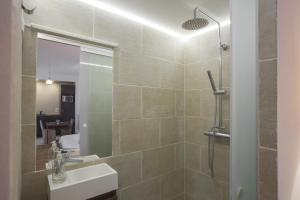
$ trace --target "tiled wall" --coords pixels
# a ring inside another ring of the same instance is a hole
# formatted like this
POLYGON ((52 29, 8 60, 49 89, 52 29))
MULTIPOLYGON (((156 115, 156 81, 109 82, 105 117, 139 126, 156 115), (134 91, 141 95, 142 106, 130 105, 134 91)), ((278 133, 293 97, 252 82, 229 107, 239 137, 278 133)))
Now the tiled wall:
MULTIPOLYGON (((43 0, 38 2, 37 9, 34 14, 26 17, 26 23, 31 22, 50 27, 99 39, 118 43, 119 47, 115 49, 113 92, 113 156, 102 160, 108 163, 119 172, 119 188, 118 195, 121 200, 133 200, 137 199, 152 200, 168 200, 183 199, 184 187, 183 153, 184 111, 183 97, 184 91, 184 76, 183 53, 181 46, 177 39, 171 37, 140 25, 106 13, 72 0, 43 0)), ((34 142, 35 134, 35 68, 35 47, 34 43, 24 43, 23 72, 22 116, 23 166, 23 189, 22 196, 24 200, 41 200, 46 199, 46 180, 44 171, 35 172, 35 146, 34 142)), ((35 35, 26 30, 24 37, 28 41, 35 35)))
MULTIPOLYGON (((201 199, 222 200, 229 199, 229 188, 228 184, 229 176, 229 140, 223 139, 217 139, 215 149, 215 158, 214 162, 215 176, 211 178, 208 166, 208 137, 203 135, 204 131, 209 131, 213 125, 214 112, 215 106, 215 101, 211 86, 206 71, 210 69, 217 85, 218 84, 219 74, 219 47, 218 30, 213 30, 195 38, 185 43, 184 54, 185 76, 185 167, 185 194, 186 200, 197 200, 201 199)), ((223 71, 223 87, 229 92, 229 62, 230 58, 229 51, 225 51, 223 57, 224 62, 223 71)), ((223 97, 223 123, 229 132, 229 93, 223 97)), ((229 45, 230 31, 230 26, 222 27, 222 42, 229 45)))
POLYGON ((0 199, 9 199, 16 200, 20 198, 21 180, 20 176, 21 174, 21 147, 20 149, 21 141, 21 128, 20 124, 21 118, 21 109, 20 105, 21 89, 21 53, 22 55, 21 46, 22 37, 21 30, 21 0, 4 0, 0 2, 0 16, 1 20, 0 27, 0 39, 1 43, 0 48, 0 92, 1 90, 0 99, 0 164, 0 175, 1 179, 0 184, 0 199))
MULTIPOLYGON (((217 33, 211 32, 188 42, 183 49, 177 41, 165 35, 142 26, 102 12, 96 11, 92 8, 77 2, 69 0, 47 0, 38 2, 38 8, 34 14, 26 17, 27 21, 87 36, 111 41, 119 43, 119 48, 115 49, 114 78, 114 86, 113 157, 102 160, 112 165, 120 174, 120 183, 119 198, 124 199, 178 199, 182 200, 185 194, 187 200, 194 199, 228 199, 229 150, 227 141, 217 141, 216 148, 215 166, 216 174, 215 178, 210 178, 207 166, 207 138, 201 134, 212 126, 213 97, 206 73, 207 68, 211 70, 217 81, 217 60, 218 52, 217 33)), ((269 168, 276 165, 276 82, 276 0, 260 0, 260 105, 259 109, 260 125, 260 192, 261 200, 265 199, 269 200, 276 199, 276 167, 269 168)), ((35 45, 25 43, 23 52, 22 134, 23 148, 22 152, 23 180, 23 199, 36 199, 41 200, 46 198, 46 185, 45 172, 34 172, 35 154, 34 145, 35 131, 34 109, 35 103, 35 45)), ((226 52, 224 56, 225 63, 224 72, 224 87, 229 88, 229 56, 226 52)), ((229 95, 224 98, 224 124, 229 128, 229 95)), ((229 29, 223 31, 223 37, 228 44, 229 38, 229 29)), ((25 32, 26 42, 33 34, 25 32)))
POLYGON ((260 200, 277 200, 277 35, 276 31, 277 19, 277 0, 259 0, 259 91, 259 122, 258 120, 259 128, 259 139, 260 143, 259 152, 259 196, 260 200))

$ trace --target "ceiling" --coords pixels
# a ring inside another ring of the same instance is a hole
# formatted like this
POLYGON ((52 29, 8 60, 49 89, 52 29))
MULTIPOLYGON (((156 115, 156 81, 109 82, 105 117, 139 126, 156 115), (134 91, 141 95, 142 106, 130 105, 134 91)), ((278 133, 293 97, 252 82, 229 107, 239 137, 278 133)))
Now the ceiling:
POLYGON ((101 49, 97 48, 97 55, 95 49, 91 47, 87 46, 83 49, 79 46, 43 39, 41 38, 46 38, 45 34, 38 34, 37 51, 37 78, 40 80, 44 80, 51 79, 57 81, 68 81, 75 82, 78 80, 80 72, 80 65, 86 66, 95 65, 104 67, 109 68, 112 64, 112 58, 109 56, 103 55, 101 49), (94 54, 91 50, 95 50, 94 54))
POLYGON ((37 50, 38 48, 37 65, 37 78, 42 80, 51 79, 59 81, 75 81, 79 75, 80 53, 80 47, 65 44, 51 41, 42 39, 38 39, 37 50))
MULTIPOLYGON (((172 30, 184 35, 188 35, 191 31, 186 31, 181 28, 182 23, 188 19, 193 18, 193 8, 198 7, 216 19, 221 22, 228 21, 230 17, 229 0, 98 0, 110 5, 134 14, 140 17, 150 20, 166 27, 172 30)), ((211 26, 213 23, 210 23, 211 26)))

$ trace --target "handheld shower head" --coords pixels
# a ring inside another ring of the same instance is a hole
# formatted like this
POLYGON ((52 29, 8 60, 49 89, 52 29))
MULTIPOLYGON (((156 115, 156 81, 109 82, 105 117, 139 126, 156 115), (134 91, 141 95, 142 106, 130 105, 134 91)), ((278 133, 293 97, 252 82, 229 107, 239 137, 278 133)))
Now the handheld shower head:
POLYGON ((214 80, 212 74, 210 70, 207 71, 207 72, 211 85, 214 95, 223 95, 227 92, 226 91, 222 89, 218 89, 216 88, 214 80))
POLYGON ((212 74, 210 70, 207 71, 207 72, 211 85, 213 92, 216 92, 217 91, 214 80, 212 76, 212 74))

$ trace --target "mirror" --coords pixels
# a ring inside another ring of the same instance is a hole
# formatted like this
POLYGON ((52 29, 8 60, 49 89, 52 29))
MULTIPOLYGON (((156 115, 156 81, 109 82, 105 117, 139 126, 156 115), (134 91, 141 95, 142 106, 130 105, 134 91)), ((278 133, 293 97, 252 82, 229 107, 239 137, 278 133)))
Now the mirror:
POLYGON ((36 131, 36 169, 40 170, 45 168, 45 164, 48 160, 48 150, 51 145, 51 142, 55 141, 59 147, 68 152, 73 156, 96 155, 100 157, 106 157, 112 155, 112 80, 113 54, 112 50, 65 39, 39 33, 37 39, 36 52, 36 72, 37 76, 36 85, 36 122, 37 126, 36 131))

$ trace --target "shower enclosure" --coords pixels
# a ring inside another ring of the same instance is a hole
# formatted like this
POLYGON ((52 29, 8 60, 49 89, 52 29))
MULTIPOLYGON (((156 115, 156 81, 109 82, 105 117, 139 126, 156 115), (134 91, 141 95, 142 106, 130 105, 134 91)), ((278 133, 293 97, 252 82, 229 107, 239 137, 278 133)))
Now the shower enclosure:
MULTIPOLYGON (((216 88, 215 82, 211 70, 207 70, 207 74, 212 88, 213 95, 215 96, 214 100, 215 102, 212 126, 209 131, 204 132, 205 135, 208 136, 208 164, 210 172, 211 177, 214 177, 214 163, 215 145, 216 137, 230 139, 230 134, 226 133, 226 128, 223 124, 223 96, 226 95, 226 90, 223 89, 223 51, 229 50, 229 45, 222 43, 221 30, 221 25, 217 20, 210 16, 200 9, 196 7, 194 10, 194 18, 187 21, 183 23, 182 28, 188 30, 198 30, 205 27, 209 24, 209 20, 210 20, 217 24, 218 41, 216 41, 219 45, 219 64, 217 74, 218 72, 218 88, 216 88), (200 14, 207 18, 202 18, 197 15, 200 14)), ((228 131, 228 126, 227 129, 228 131)))
POLYGON ((183 23, 182 27, 187 30, 195 31, 208 25, 217 27, 198 37, 194 38, 185 45, 185 99, 186 103, 185 122, 186 120, 185 129, 185 186, 187 199, 225 199, 229 198, 229 153, 230 146, 229 121, 230 118, 229 113, 229 61, 230 57, 229 38, 230 26, 221 26, 219 22, 205 12, 198 8, 194 8, 194 18, 183 23), (199 184, 197 189, 193 190, 191 186, 195 183, 199 184))

